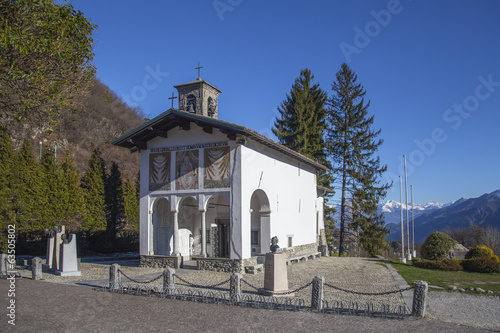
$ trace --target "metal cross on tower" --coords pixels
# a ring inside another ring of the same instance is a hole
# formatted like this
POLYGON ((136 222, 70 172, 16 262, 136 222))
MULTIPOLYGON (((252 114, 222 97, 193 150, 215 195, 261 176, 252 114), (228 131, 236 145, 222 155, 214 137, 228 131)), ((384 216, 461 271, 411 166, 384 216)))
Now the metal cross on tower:
POLYGON ((172 92, 172 97, 167 98, 170 100, 172 100, 172 108, 174 108, 174 99, 178 98, 176 97, 174 97, 174 92, 172 92))
POLYGON ((200 66, 200 62, 198 62, 198 67, 194 68, 198 70, 198 79, 201 79, 200 74, 201 67, 202 69, 203 67, 204 66, 200 66))

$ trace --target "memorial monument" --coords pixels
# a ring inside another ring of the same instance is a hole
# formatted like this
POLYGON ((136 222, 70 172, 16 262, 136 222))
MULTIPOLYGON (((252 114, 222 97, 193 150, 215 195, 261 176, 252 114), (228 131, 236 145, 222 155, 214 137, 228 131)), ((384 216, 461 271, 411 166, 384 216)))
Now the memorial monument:
POLYGON ((70 234, 68 238, 65 233, 65 226, 60 227, 56 226, 51 230, 45 229, 45 233, 48 237, 47 241, 46 264, 49 270, 53 270, 57 275, 66 276, 81 276, 81 271, 78 270, 76 238, 76 234, 70 234))
POLYGON ((283 294, 289 292, 288 285, 286 257, 284 253, 276 252, 279 248, 278 243, 278 239, 275 235, 271 240, 271 245, 270 247, 271 253, 266 253, 265 262, 265 267, 264 288, 259 290, 260 294, 275 296, 295 296, 292 294, 283 294))

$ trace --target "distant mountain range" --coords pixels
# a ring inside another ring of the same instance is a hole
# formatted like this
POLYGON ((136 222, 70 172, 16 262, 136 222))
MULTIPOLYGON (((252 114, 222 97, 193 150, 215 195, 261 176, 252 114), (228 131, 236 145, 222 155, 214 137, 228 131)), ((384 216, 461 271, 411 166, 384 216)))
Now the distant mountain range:
MULTIPOLYGON (((436 202, 432 202, 420 204, 414 204, 413 208, 415 229, 415 242, 422 244, 429 235, 436 231, 443 231, 450 228, 464 228, 474 225, 479 225, 485 227, 490 226, 495 226, 500 227, 500 189, 493 192, 485 194, 477 198, 461 198, 446 204, 436 202)), ((406 216, 405 205, 393 200, 388 201, 378 205, 379 212, 384 214, 386 226, 390 230, 390 234, 387 235, 387 239, 401 241, 401 207, 403 207, 403 216, 406 229, 406 216)), ((335 218, 338 222, 340 219, 340 205, 334 206, 337 211, 335 218)), ((411 204, 409 203, 408 215, 411 229, 411 204)))
MULTIPOLYGON (((420 204, 414 205, 415 242, 422 244, 430 234, 436 231, 442 231, 451 228, 465 228, 472 225, 479 225, 484 227, 492 225, 500 227, 500 189, 491 193, 483 195, 477 198, 465 199, 467 198, 461 198, 450 203, 444 204, 432 202, 424 204, 420 204)), ((401 241, 401 204, 392 200, 379 205, 379 211, 384 213, 387 227, 391 229, 387 239, 401 241)), ((409 203, 409 209, 408 213, 411 229, 411 206, 409 203)), ((406 217, 405 206, 403 203, 403 214, 406 227, 406 217)))

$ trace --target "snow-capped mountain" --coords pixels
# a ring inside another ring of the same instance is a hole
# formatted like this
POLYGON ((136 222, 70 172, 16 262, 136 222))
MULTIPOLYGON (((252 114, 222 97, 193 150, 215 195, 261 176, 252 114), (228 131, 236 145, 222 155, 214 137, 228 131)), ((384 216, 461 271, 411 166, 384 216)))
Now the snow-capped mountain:
MULTIPOLYGON (((476 198, 461 198, 445 205, 433 203, 431 204, 417 205, 421 208, 427 207, 423 210, 414 209, 415 237, 416 242, 421 243, 432 233, 436 231, 442 231, 451 228, 465 228, 472 225, 489 226, 500 226, 500 189, 476 198)), ((386 225, 390 230, 390 234, 386 237, 391 240, 400 240, 401 235, 400 210, 401 205, 393 202, 385 208, 383 204, 381 208, 386 218, 386 225), (395 211, 389 207, 397 206, 395 211)), ((406 222, 406 212, 404 212, 404 217, 406 222)), ((411 213, 408 214, 411 222, 411 213)))
MULTIPOLYGON (((395 223, 393 224, 400 223, 401 209, 402 206, 404 218, 406 215, 406 205, 393 200, 390 200, 386 202, 379 204, 379 212, 383 213, 385 218, 386 224, 395 223)), ((430 203, 413 204, 413 213, 415 218, 425 212, 441 208, 446 205, 436 202, 428 202, 430 203)), ((410 202, 408 205, 408 214, 411 219, 411 211, 412 207, 410 202)))

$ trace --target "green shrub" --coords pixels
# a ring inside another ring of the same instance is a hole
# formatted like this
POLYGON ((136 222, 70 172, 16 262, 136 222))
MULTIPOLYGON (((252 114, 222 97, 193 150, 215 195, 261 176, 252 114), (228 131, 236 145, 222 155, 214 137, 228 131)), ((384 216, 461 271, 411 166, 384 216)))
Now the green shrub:
POLYGON ((500 273, 500 263, 493 258, 477 257, 478 258, 466 259, 461 262, 462 267, 467 271, 482 273, 500 273))
POLYGON ((457 242, 447 235, 441 232, 433 232, 425 241, 421 248, 421 258, 429 260, 441 260, 447 257, 449 253, 452 248, 457 242))
POLYGON ((462 271, 463 267, 460 265, 459 261, 453 259, 435 260, 428 260, 423 259, 419 260, 413 260, 412 262, 413 266, 426 269, 430 269, 450 271, 462 271))
POLYGON ((479 245, 469 251, 466 256, 467 259, 480 258, 490 258, 494 256, 493 250, 488 247, 484 245, 479 245))

